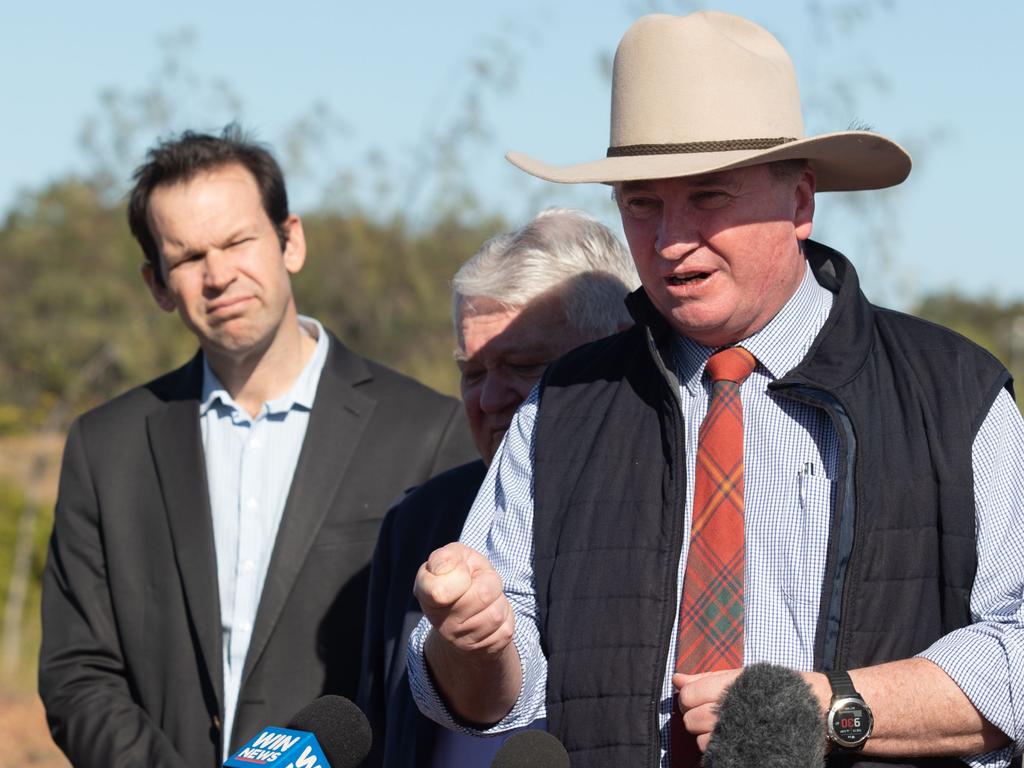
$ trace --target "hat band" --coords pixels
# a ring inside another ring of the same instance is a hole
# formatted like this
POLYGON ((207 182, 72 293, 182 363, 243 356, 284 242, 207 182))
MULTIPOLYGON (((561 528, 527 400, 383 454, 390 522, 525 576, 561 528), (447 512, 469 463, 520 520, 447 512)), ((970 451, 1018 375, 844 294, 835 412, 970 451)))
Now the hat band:
POLYGON ((642 144, 626 145, 608 148, 606 157, 614 157, 671 154, 718 152, 741 150, 765 150, 784 144, 797 141, 797 138, 783 137, 775 138, 761 138, 695 142, 668 144, 642 144))

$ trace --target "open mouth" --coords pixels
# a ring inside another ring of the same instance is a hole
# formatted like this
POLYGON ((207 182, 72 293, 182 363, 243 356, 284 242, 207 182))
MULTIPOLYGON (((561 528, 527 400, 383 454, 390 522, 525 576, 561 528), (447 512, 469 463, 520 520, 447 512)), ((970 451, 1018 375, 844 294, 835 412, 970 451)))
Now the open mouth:
POLYGON ((690 285, 698 283, 710 277, 711 273, 705 272, 698 272, 686 275, 671 275, 666 278, 669 285, 690 285))

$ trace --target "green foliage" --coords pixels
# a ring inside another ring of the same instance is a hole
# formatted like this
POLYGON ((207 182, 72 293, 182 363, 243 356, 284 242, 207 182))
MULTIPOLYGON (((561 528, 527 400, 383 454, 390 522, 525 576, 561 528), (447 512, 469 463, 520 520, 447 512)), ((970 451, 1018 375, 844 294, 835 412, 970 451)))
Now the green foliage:
POLYGON ((53 406, 71 394, 73 411, 84 409, 184 358, 192 345, 176 320, 159 316, 138 275, 142 258, 126 227, 123 206, 106 204, 95 186, 73 178, 54 183, 40 192, 25 196, 6 218, 0 231, 0 292, 6 299, 0 306, 0 326, 14 331, 0 334, 0 401, 6 405, 0 424, 10 429, 38 427, 53 406), (83 371, 90 371, 85 382, 83 371))
POLYGON ((454 394, 457 388, 456 370, 451 358, 454 347, 451 316, 450 279, 461 264, 478 249, 484 240, 506 227, 500 219, 485 218, 464 223, 451 216, 441 219, 426 231, 414 231, 399 217, 387 223, 376 222, 358 214, 348 216, 324 211, 303 217, 310 257, 294 282, 299 310, 318 318, 356 351, 393 366, 440 390, 454 394))
MULTIPOLYGON (((34 658, 39 642, 39 614, 42 571, 45 563, 47 543, 52 525, 52 510, 39 507, 29 510, 38 515, 32 545, 30 575, 22 620, 21 659, 34 658)), ((0 615, 7 604, 9 584, 12 573, 20 519, 23 512, 30 504, 22 491, 10 483, 0 480, 0 615)), ((28 671, 27 679, 34 676, 32 664, 24 664, 24 668, 28 671)))

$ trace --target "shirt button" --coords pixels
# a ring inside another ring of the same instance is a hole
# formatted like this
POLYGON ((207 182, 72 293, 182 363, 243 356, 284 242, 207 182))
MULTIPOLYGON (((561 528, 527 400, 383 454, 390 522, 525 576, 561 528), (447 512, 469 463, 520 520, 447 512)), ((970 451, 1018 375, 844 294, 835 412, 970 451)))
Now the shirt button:
POLYGON ((247 508, 254 509, 258 507, 258 501, 254 498, 249 498, 246 503, 247 508))
POLYGON ((255 438, 250 441, 249 446, 255 449, 258 449, 262 447, 262 442, 259 438, 255 438))
POLYGON ((243 569, 245 573, 252 573, 255 569, 255 565, 254 561, 250 560, 245 560, 243 563, 243 569))

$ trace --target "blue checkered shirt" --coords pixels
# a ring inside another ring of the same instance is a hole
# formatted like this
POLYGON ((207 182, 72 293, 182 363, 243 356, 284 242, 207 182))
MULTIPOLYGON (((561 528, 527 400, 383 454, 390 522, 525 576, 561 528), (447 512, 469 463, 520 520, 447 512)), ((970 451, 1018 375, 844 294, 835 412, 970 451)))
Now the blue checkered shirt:
MULTIPOLYGON (((798 290, 774 319, 742 344, 759 360, 756 369, 740 388, 744 411, 745 491, 745 664, 763 661, 811 671, 819 601, 826 561, 838 463, 838 438, 826 414, 810 406, 768 396, 767 384, 785 375, 804 358, 832 307, 832 293, 818 285, 808 269, 798 290)), ((988 768, 1008 765, 1014 751, 1024 747, 1024 606, 1024 422, 1010 395, 1003 390, 994 402, 973 443, 977 528, 978 569, 971 596, 972 625, 946 635, 921 654, 943 668, 987 719, 1011 737, 1013 746, 968 760, 969 765, 988 768)), ((510 714, 484 733, 503 731, 545 716, 546 660, 540 648, 533 564, 533 447, 539 397, 536 387, 519 409, 485 479, 461 536, 462 543, 486 555, 500 575, 516 615, 515 641, 523 666, 523 688, 510 714)), ((698 428, 707 410, 711 386, 703 381, 704 365, 714 350, 677 337, 673 353, 685 423, 687 467, 686 527, 689 534, 698 428)), ((425 618, 412 634, 409 646, 409 676, 415 700, 426 715, 446 727, 465 730, 446 710, 427 673, 421 649, 431 626, 425 618)), ((674 697, 670 679, 676 645, 673 637, 666 662, 661 701, 662 766, 668 768, 669 719, 674 697)), ((677 589, 681 594, 687 551, 680 558, 677 589)))

